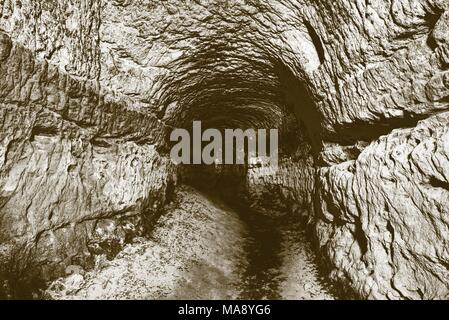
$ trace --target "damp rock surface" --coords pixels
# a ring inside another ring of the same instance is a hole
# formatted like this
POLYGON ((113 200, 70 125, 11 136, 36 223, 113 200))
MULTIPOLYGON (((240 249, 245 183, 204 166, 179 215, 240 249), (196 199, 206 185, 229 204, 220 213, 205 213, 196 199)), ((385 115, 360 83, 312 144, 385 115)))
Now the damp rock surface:
POLYGON ((165 215, 159 219, 149 239, 142 238, 129 245, 113 260, 99 259, 94 270, 84 274, 76 273, 54 281, 46 291, 45 296, 52 299, 273 299, 277 298, 294 299, 334 299, 320 280, 313 257, 303 234, 291 226, 292 231, 281 230, 271 223, 270 230, 263 228, 257 231, 261 235, 255 235, 240 218, 243 213, 237 213, 225 205, 222 201, 203 194, 190 187, 182 186, 178 190, 165 215), (267 243, 266 247, 260 244, 262 235, 267 243), (280 265, 273 265, 274 259, 280 265), (280 237, 273 237, 275 233, 280 237))

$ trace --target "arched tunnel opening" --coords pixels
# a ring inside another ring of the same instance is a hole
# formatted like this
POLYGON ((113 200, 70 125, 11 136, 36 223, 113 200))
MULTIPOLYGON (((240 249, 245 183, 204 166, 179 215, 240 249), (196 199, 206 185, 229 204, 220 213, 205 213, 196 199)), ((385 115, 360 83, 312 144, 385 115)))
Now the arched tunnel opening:
MULTIPOLYGON (((185 128, 193 137, 192 126, 193 121, 200 122, 202 130, 217 129, 224 135, 225 129, 253 129, 278 130, 278 165, 288 171, 291 164, 300 164, 296 169, 303 174, 304 194, 295 193, 295 187, 276 174, 278 169, 263 161, 250 163, 248 152, 248 140, 245 138, 245 164, 225 164, 224 144, 219 161, 213 164, 181 164, 178 168, 178 183, 192 186, 212 199, 216 199, 237 213, 242 224, 248 232, 244 250, 247 256, 247 263, 243 272, 240 297, 245 299, 282 299, 280 284, 283 280, 282 267, 286 247, 296 247, 302 241, 301 248, 313 255, 307 231, 308 220, 311 220, 315 160, 320 149, 320 116, 306 87, 281 60, 277 59, 269 52, 255 48, 250 49, 255 56, 249 58, 240 44, 236 47, 231 41, 224 44, 215 44, 212 40, 192 58, 187 58, 176 62, 171 68, 179 71, 172 81, 165 79, 167 89, 161 99, 167 107, 157 115, 175 128, 185 128)), ((320 259, 314 259, 309 262, 317 265, 319 285, 325 287, 323 297, 336 296, 336 291, 326 279, 324 268, 319 267, 320 259)), ((191 140, 190 159, 199 150, 193 150, 191 140)), ((175 142, 168 142, 171 148, 175 142)), ((309 288, 310 291, 322 289, 309 288)))

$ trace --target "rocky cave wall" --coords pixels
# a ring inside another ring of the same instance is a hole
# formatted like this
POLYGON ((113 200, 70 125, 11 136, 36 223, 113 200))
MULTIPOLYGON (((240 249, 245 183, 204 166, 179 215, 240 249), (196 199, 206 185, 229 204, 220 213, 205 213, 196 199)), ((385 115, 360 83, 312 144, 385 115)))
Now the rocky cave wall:
POLYGON ((249 172, 246 180, 256 199, 267 190, 292 203, 290 210, 305 218, 332 279, 346 286, 363 298, 447 298, 449 254, 448 249, 449 131, 449 2, 445 0, 375 0, 197 1, 60 0, 56 1, 7 0, 0 2, 1 143, 0 158, 0 238, 4 272, 28 269, 27 262, 45 279, 54 277, 70 264, 86 264, 92 255, 117 246, 144 229, 160 213, 177 179, 176 169, 168 159, 168 134, 173 127, 190 127, 192 120, 201 120, 205 127, 281 128, 280 142, 286 145, 279 172, 270 175, 255 169, 249 172))

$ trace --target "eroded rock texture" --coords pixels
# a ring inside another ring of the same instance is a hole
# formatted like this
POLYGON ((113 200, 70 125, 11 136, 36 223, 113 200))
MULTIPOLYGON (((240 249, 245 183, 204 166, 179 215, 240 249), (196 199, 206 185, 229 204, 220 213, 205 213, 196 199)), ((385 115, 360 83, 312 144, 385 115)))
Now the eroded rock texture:
POLYGON ((0 138, 0 253, 6 277, 31 265, 38 279, 51 279, 73 264, 87 267, 90 256, 103 253, 113 256, 128 239, 144 231, 161 211, 177 179, 176 170, 168 158, 170 130, 175 127, 191 127, 192 120, 201 120, 205 128, 280 128, 281 168, 276 173, 267 168, 249 168, 240 190, 245 193, 245 201, 267 215, 297 214, 313 233, 319 255, 328 268, 332 279, 362 298, 446 298, 449 292, 447 239, 448 235, 449 137, 447 120, 449 113, 449 2, 445 0, 376 0, 198 1, 59 0, 55 1, 8 0, 0 2, 0 138), (266 205, 266 193, 274 199, 266 205))

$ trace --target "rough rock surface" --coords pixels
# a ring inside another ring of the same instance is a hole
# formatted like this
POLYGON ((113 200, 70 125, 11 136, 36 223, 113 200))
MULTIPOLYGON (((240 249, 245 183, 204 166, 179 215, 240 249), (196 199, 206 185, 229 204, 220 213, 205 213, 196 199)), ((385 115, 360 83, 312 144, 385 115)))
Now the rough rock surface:
POLYGON ((278 297, 289 299, 334 299, 322 285, 303 234, 296 228, 290 232, 283 232, 282 247, 279 253, 282 260, 281 272, 267 270, 272 283, 265 283, 266 289, 260 289, 252 283, 251 278, 255 277, 248 265, 252 262, 245 251, 245 247, 254 240, 237 212, 232 210, 216 199, 211 199, 189 187, 180 186, 175 193, 172 203, 168 205, 166 214, 158 220, 149 240, 139 239, 138 243, 130 244, 113 260, 109 262, 104 258, 98 257, 96 268, 87 274, 76 272, 67 277, 55 280, 46 292, 46 297, 54 299, 246 299, 249 297, 266 298, 278 297))
POLYGON ((165 215, 160 217, 151 233, 150 241, 143 239, 138 243, 128 245, 115 259, 109 262, 105 259, 99 258, 95 269, 83 276, 76 275, 54 282, 47 292, 51 298, 74 299, 196 299, 224 299, 237 298, 239 293, 238 286, 241 269, 245 267, 244 240, 246 231, 239 222, 236 213, 220 208, 190 188, 182 187, 176 194, 165 215))
POLYGON ((190 1, 10 0, 0 2, 0 252, 2 280, 16 274, 19 279, 31 265, 43 280, 59 275, 70 265, 86 265, 92 253, 114 255, 125 242, 157 217, 176 181, 176 170, 167 158, 167 135, 172 127, 190 127, 192 119, 202 120, 205 127, 237 127, 280 128, 282 167, 277 174, 249 172, 246 191, 253 207, 266 207, 260 202, 266 192, 273 193, 275 205, 265 211, 274 213, 284 201, 305 220, 313 232, 319 254, 334 280, 362 298, 447 298, 449 293, 447 240, 449 175, 448 169, 449 55, 449 2, 445 0, 303 0, 235 1, 207 0, 190 1))
MULTIPOLYGON (((49 64, 50 60, 35 54, 42 51, 49 53, 55 49, 28 42, 37 30, 33 25, 24 24, 31 13, 27 12, 34 3, 5 2, 1 6, 1 60, 0 72, 2 81, 0 88, 1 103, 0 158, 1 212, 0 216, 1 278, 9 282, 5 295, 23 295, 22 286, 30 287, 39 284, 20 284, 23 277, 47 280, 64 272, 65 267, 78 263, 88 268, 94 252, 103 251, 105 236, 101 226, 109 221, 121 229, 121 236, 116 235, 115 247, 122 245, 125 240, 140 233, 145 226, 145 220, 157 214, 164 204, 169 187, 174 183, 172 164, 158 153, 159 143, 164 135, 164 127, 154 117, 131 110, 127 104, 100 88, 98 82, 81 73, 64 71, 61 64, 49 64), (20 30, 20 36, 15 33, 20 30)), ((76 65, 82 69, 87 67, 87 60, 96 64, 94 57, 83 57, 76 65)), ((47 22, 53 21, 39 10, 35 18, 44 17, 47 22)), ((57 32, 56 28, 44 28, 42 34, 57 32)), ((71 50, 71 46, 59 44, 59 50, 71 50)), ((104 249, 116 251, 120 248, 104 249)))

